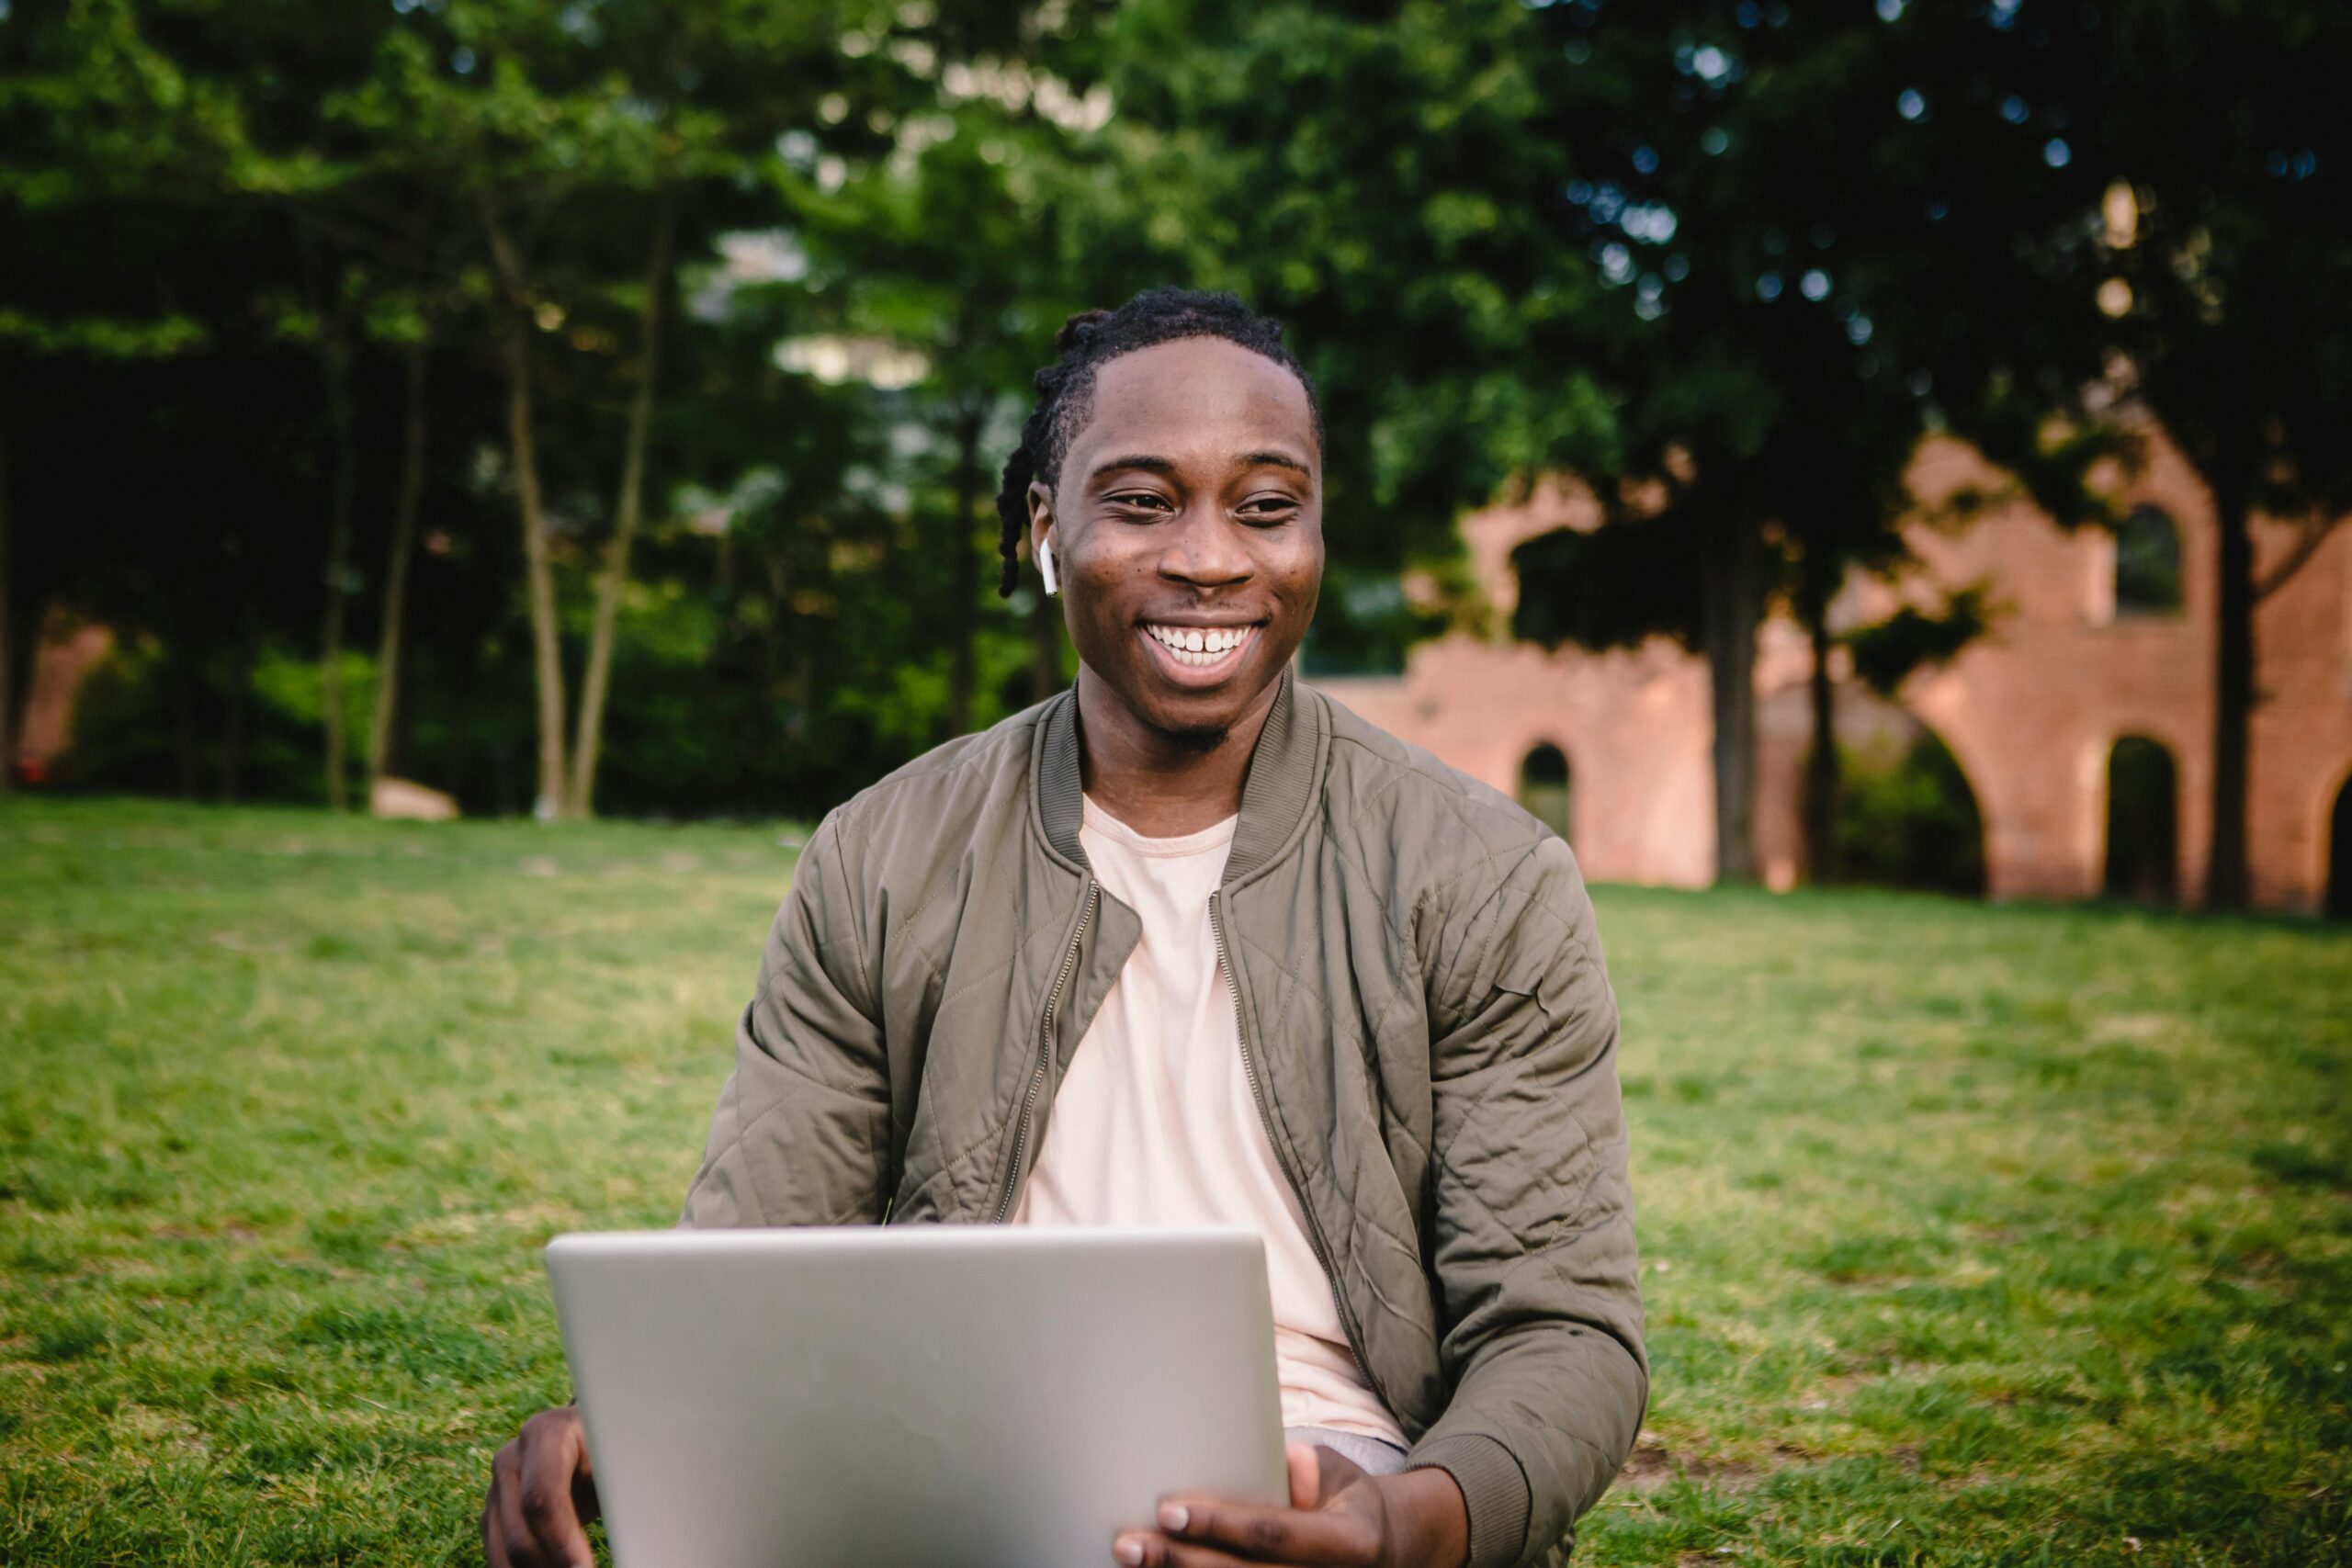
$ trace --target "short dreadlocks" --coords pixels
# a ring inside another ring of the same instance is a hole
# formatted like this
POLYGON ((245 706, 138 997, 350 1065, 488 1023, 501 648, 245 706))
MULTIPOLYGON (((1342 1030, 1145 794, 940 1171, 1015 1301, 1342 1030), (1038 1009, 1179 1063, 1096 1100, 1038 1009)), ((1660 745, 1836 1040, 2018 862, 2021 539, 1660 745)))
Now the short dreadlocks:
POLYGON ((1259 355, 1294 373, 1306 393, 1318 449, 1323 442, 1322 416, 1314 380, 1283 344, 1280 321, 1255 313, 1230 293, 1159 287, 1142 291, 1116 309, 1086 310, 1070 317, 1057 335, 1057 360, 1035 374, 1039 401, 1023 427, 1021 442, 1005 463, 997 505, 1001 522, 1000 595, 1010 595, 1018 581, 1019 546, 1028 528, 1027 491, 1033 479, 1055 487, 1068 449, 1089 418, 1096 373, 1102 365, 1125 354, 1164 343, 1196 337, 1218 337, 1259 355))

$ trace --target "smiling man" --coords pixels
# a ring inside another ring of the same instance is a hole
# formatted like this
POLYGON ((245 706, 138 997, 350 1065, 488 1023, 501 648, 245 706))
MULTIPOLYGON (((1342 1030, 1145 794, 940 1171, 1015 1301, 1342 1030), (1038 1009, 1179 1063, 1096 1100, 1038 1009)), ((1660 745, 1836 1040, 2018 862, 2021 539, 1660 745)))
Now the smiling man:
MULTIPOLYGON (((775 929, 684 1216, 690 1225, 946 1222, 1250 1225, 1265 1238, 1292 1480, 1288 1509, 1170 1497, 1153 1529, 1104 1542, 1105 1562, 1160 1568, 1220 1568, 1232 1562, 1490 1567, 1565 1559, 1575 1519, 1602 1495, 1634 1440, 1647 1391, 1611 995, 1589 903, 1567 847, 1507 799, 1296 683, 1289 665, 1314 614, 1323 561, 1322 429, 1313 385, 1268 322, 1228 296, 1162 288, 1068 323, 1000 495, 1008 592, 1024 537, 1081 660, 1074 690, 914 761, 830 815, 810 840, 775 929)), ((538 1416, 497 1457, 483 1527, 492 1564, 583 1563, 594 1492, 579 1420, 570 1407, 538 1416)))

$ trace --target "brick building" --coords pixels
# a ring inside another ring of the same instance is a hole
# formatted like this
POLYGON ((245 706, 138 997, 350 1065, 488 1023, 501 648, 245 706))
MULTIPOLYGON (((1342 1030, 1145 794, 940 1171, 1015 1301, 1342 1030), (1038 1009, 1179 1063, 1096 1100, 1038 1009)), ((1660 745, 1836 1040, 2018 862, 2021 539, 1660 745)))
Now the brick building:
MULTIPOLYGON (((1982 581, 1995 609, 1991 630, 1946 666, 1915 676, 1889 705, 1838 673, 1840 739, 1859 744, 1925 725, 1945 743, 1967 777, 1984 820, 1987 890, 1995 897, 2085 897, 2113 890, 2199 898, 2208 840, 2214 675, 2215 519, 2209 494, 2176 448, 2154 433, 2138 472, 2113 481, 2130 519, 2120 530, 2064 531, 2023 498, 1996 502, 1957 529, 1925 520, 1962 487, 1997 494, 2004 479, 1967 446, 1946 438, 1923 444, 1908 476, 1923 513, 1905 527, 1921 569, 1896 586, 1858 579, 1842 594, 1833 617, 1849 625, 1880 618, 1906 592, 1928 599, 1982 581), (2116 886, 2122 832, 2147 833, 2168 839, 2116 886), (2127 830, 2113 815, 2152 790, 2127 830)), ((1712 880, 1715 860, 1707 677, 1703 661, 1663 638, 1620 653, 1560 652, 1458 633, 1414 649, 1402 677, 1325 679, 1318 683, 1370 718, 1561 820, 1591 876, 1694 886, 1712 880)), ((2257 706, 2251 733, 2249 849, 2252 896, 2258 907, 2290 912, 2352 909, 2352 526, 2339 527, 2256 612, 2257 706)), ((1802 862, 1800 770, 1810 739, 1805 691, 1811 660, 1802 630, 1778 615, 1761 632, 1756 670, 1759 743, 1754 831, 1759 863, 1770 886, 1791 886, 1802 862)), ((1547 487, 1525 506, 1473 513, 1462 525, 1474 572, 1506 621, 1516 592, 1509 552, 1536 532, 1598 522, 1591 496, 1565 483, 1547 487)), ((2257 577, 2295 544, 2290 525, 2256 522, 2257 577)))

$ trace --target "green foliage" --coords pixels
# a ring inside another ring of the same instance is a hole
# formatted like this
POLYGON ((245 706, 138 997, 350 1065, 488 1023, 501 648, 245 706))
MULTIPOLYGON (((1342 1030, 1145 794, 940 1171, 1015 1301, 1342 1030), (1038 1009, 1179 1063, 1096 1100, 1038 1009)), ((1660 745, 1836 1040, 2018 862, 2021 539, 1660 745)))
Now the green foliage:
MULTIPOLYGON (((0 434, 7 443, 12 626, 52 604, 106 620, 194 672, 168 775, 221 744, 235 672, 316 649, 327 594, 341 594, 355 647, 378 630, 411 344, 427 352, 430 425, 401 765, 491 807, 532 739, 514 482, 493 332, 524 318, 556 576, 577 604, 612 529, 655 213, 676 211, 679 255, 647 464, 643 581, 616 666, 611 726, 679 753, 628 761, 616 807, 822 806, 923 744, 1033 697, 1036 623, 994 599, 989 492, 1058 319, 1156 281, 1232 287, 1286 321, 1325 394, 1332 594, 1310 659, 1387 670, 1463 596, 1424 613, 1379 585, 1453 559, 1455 517, 1561 466, 1591 478, 1606 526, 1521 551, 1522 633, 1610 647, 1661 632, 1702 646, 1732 679, 1744 609, 1781 594, 1808 615, 1850 569, 1899 570, 1903 468, 1923 430, 1966 434, 2063 522, 2114 522, 2084 480, 2099 458, 2136 457, 2112 394, 2132 391, 2165 419, 2217 491, 2317 520, 2346 502, 2347 147, 2325 74, 2347 40, 2340 6, 2135 0, 2063 7, 1864 6, 1168 0, 1044 5, 467 0, 334 7, 306 0, 79 0, 10 12, 0 50, 0 434), (324 583, 335 469, 326 390, 347 383, 360 435, 354 552, 324 583)), ((1957 614, 1891 628, 1874 670, 1947 654, 1968 625, 1957 614)))
POLYGON ((1984 886, 1984 821, 1972 788, 1948 748, 1929 730, 1890 759, 1841 748, 1841 781, 1836 828, 1842 874, 1856 882, 1970 896, 1981 894, 1984 886))
POLYGON ((1561 529, 1536 536, 1514 548, 1511 559, 1523 589, 1512 616, 1512 635, 1551 647, 1571 642, 1595 649, 1633 647, 1660 632, 1694 648, 1701 642, 1700 574, 1687 568, 1700 543, 1687 513, 1661 517, 1629 519, 1589 532, 1561 529))
POLYGON ((1124 176, 1084 218, 1094 244, 1194 284, 1234 288, 1289 325, 1321 387, 1329 438, 1326 472, 1330 546, 1337 558, 1394 572, 1411 558, 1449 554, 1453 515, 1532 467, 1567 460, 1606 461, 1614 423, 1575 334, 1599 291, 1590 260, 1555 232, 1556 193, 1578 168, 1543 19, 1528 8, 1409 3, 1363 8, 1173 0, 1124 7, 1114 21, 1108 73, 1120 107, 1111 130, 1124 176))
MULTIPOLYGON (((0 1560, 75 1568, 128 1561, 456 1563, 479 1561, 474 1525, 492 1450, 568 1383, 537 1252, 560 1230, 670 1224, 692 1171, 799 831, 772 828, 385 824, 130 803, 0 805, 0 1560)), ((1582 1528, 1580 1563, 1673 1565, 1685 1561, 2304 1564, 2342 1560, 2352 1535, 2346 1224, 2352 942, 2328 929, 2114 911, 1990 908, 1885 893, 1683 894, 1604 886, 1596 892, 1617 995, 1655 1383, 1634 1470, 1582 1528)))
POLYGON ((2104 325, 2103 342, 2130 358, 2127 384, 2163 421, 2229 510, 2257 503, 2289 518, 2352 506, 2352 461, 2336 434, 2352 416, 2352 306, 2338 285, 2352 263, 2352 209, 2335 185, 2352 160, 2352 136, 2333 102, 2338 85, 2326 60, 2352 45, 2352 19, 2339 8, 2301 6, 2286 0, 2214 7, 2176 3, 2120 7, 2112 38, 2086 41, 2076 61, 2098 62, 2100 91, 2082 93, 2080 151, 2095 179, 2120 184, 2134 194, 2128 226, 2101 225, 2051 251, 2048 266, 2081 288, 2115 277, 2128 285, 2126 309, 2104 325))
POLYGON ((1890 699, 1914 672, 1949 661, 1992 626, 1995 618, 1985 585, 1979 583, 1952 592, 1939 608, 1905 604, 1881 622, 1853 628, 1842 637, 1852 656, 1856 677, 1871 690, 1890 699))
MULTIPOLYGON (((273 642, 256 649, 249 671, 225 665, 194 671, 175 666, 167 651, 153 639, 135 639, 94 671, 76 705, 74 747, 67 753, 58 783, 68 789, 130 786, 164 794, 178 789, 223 801, 246 796, 318 804, 323 797, 314 743, 322 712, 322 681, 318 660, 273 642), (192 723, 200 715, 209 734, 192 750, 193 780, 181 780, 172 739, 179 703, 187 705, 192 723), (225 707, 242 693, 243 710, 232 722, 225 707)), ((374 667, 370 658, 348 651, 342 661, 346 737, 355 744, 364 727, 374 667)))
MULTIPOLYGON (((624 810, 820 809, 958 725, 985 723, 1029 699, 1027 628, 985 613, 986 527, 967 469, 992 485, 998 409, 1063 311, 1041 177, 1061 130, 1020 104, 948 89, 951 66, 1055 36, 985 7, 618 3, 561 9, 476 0, 323 15, 299 0, 242 7, 175 0, 146 9, 98 3, 0 27, 0 45, 40 70, 0 81, 0 122, 15 130, 0 186, 8 249, 40 263, 0 286, 0 437, 7 441, 14 625, 53 603, 113 624, 130 652, 87 711, 73 778, 96 784, 311 798, 311 782, 275 765, 286 726, 319 710, 287 664, 316 647, 334 473, 322 391, 344 344, 360 435, 358 538, 328 592, 345 595, 348 646, 372 644, 400 454, 406 348, 423 344, 429 365, 424 493, 392 764, 485 810, 526 805, 531 700, 505 414, 490 332, 512 308, 530 316, 538 454, 561 598, 581 607, 612 523, 620 411, 638 379, 646 227, 661 190, 681 193, 679 287, 653 426, 638 591, 625 597, 604 800, 624 810), (926 355, 933 377, 912 390, 787 372, 778 343, 821 333, 861 334, 926 355), (960 629, 976 688, 945 705, 921 679, 942 626, 960 629), (939 436, 975 406, 983 417, 960 466, 939 436), (103 427, 130 458, 92 467, 85 433, 103 427), (147 299, 156 275, 175 279, 167 310, 147 299), (759 268, 737 266, 746 239, 768 247, 759 268), (960 487, 970 518, 946 520, 960 487), (922 140, 944 117, 957 135, 922 140)), ((585 612, 565 622, 565 661, 578 666, 585 612)))

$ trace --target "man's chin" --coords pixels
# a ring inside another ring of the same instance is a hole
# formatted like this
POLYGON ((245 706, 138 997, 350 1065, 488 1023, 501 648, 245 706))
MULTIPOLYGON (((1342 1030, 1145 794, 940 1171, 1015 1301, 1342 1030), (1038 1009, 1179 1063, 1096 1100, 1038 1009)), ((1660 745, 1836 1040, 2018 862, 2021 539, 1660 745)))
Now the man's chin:
POLYGON ((1146 725, 1173 750, 1185 754, 1207 754, 1223 745, 1250 711, 1255 694, 1245 699, 1238 690, 1218 691, 1213 700, 1204 700, 1204 693, 1153 694, 1159 699, 1137 712, 1146 725))
POLYGON ((1154 725, 1156 732, 1180 753, 1204 755, 1215 750, 1224 742, 1230 732, 1230 725, 1196 725, 1170 728, 1154 725))
POLYGON ((1280 676, 1284 665, 1275 663, 1269 671, 1247 668, 1213 688, 1186 688, 1160 679, 1158 670, 1148 665, 1117 667, 1117 680, 1106 678, 1099 666, 1090 666, 1107 691, 1131 716, 1175 753, 1204 756, 1222 747, 1280 676))

